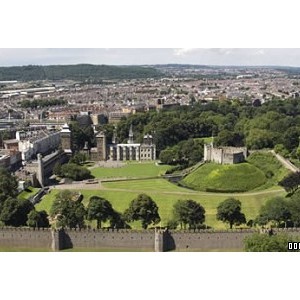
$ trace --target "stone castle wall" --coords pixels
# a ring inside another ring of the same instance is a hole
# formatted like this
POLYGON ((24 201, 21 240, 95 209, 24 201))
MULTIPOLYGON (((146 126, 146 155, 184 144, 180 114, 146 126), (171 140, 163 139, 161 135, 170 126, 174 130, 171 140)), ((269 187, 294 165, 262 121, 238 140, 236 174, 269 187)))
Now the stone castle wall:
POLYGON ((9 248, 13 247, 20 248, 40 248, 51 249, 52 243, 52 233, 50 229, 39 229, 33 230, 35 229, 21 228, 0 228, 0 247, 9 247, 9 248))
MULTIPOLYGON (((92 229, 76 230, 61 230, 41 229, 19 228, 0 228, 0 248, 21 248, 59 250, 71 248, 109 249, 130 250, 153 251, 197 251, 226 250, 242 250, 244 246, 244 238, 258 231, 252 230, 241 230, 219 231, 206 230, 192 231, 160 231, 148 230, 144 231, 124 230, 96 230, 92 229)), ((294 236, 300 236, 300 227, 293 229, 289 229, 273 230, 276 232, 284 232, 294 236)))

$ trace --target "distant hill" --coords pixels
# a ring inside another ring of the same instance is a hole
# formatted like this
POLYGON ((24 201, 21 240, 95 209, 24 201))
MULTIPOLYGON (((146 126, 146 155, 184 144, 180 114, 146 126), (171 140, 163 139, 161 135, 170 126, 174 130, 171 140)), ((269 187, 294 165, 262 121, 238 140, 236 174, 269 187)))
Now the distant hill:
POLYGON ((95 82, 107 79, 128 79, 149 78, 162 76, 162 73, 158 70, 152 67, 136 66, 117 66, 101 65, 79 64, 77 65, 53 65, 45 66, 33 65, 9 67, 0 67, 0 81, 11 80, 25 81, 38 80, 61 80, 66 79, 80 81, 86 81, 95 82))

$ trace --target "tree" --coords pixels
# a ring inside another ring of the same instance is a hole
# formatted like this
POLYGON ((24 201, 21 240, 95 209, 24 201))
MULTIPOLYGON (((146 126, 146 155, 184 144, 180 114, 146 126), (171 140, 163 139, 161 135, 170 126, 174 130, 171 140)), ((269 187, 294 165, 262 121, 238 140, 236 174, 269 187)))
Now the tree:
POLYGON ((95 196, 93 196, 92 198, 91 196, 87 209, 87 219, 90 220, 97 220, 97 228, 101 228, 101 222, 106 222, 107 220, 112 218, 114 214, 114 211, 110 202, 107 200, 103 198, 95 196))
POLYGON ((18 185, 16 177, 15 177, 9 173, 6 169, 2 168, 0 168, 0 207, 2 203, 3 205, 4 200, 8 198, 9 197, 16 197, 18 193, 17 191, 17 187, 18 185))
POLYGON ((274 235, 260 234, 257 233, 250 236, 246 237, 244 243, 244 247, 246 252, 288 252, 288 242, 299 242, 299 238, 293 236, 289 236, 285 234, 278 234, 274 235))
POLYGON ((20 200, 12 198, 8 198, 4 203, 2 207, 2 210, 0 215, 0 219, 5 225, 18 227, 19 226, 25 226, 27 222, 28 217, 27 216, 31 210, 35 209, 34 208, 33 204, 28 200, 20 200))
POLYGON ((57 194, 51 208, 50 213, 51 218, 55 219, 57 227, 65 227, 74 228, 78 227, 80 228, 84 227, 84 220, 86 213, 85 209, 83 205, 80 201, 73 200, 74 197, 76 197, 75 193, 66 190, 57 194))
POLYGON ((182 224, 184 225, 184 229, 188 224, 190 229, 192 228, 195 229, 197 225, 203 224, 205 220, 205 210, 200 204, 193 200, 178 200, 174 205, 173 209, 174 219, 175 220, 180 223, 182 229, 182 224))
POLYGON ((262 206, 258 217, 259 223, 263 224, 267 224, 269 221, 273 221, 277 222, 277 226, 279 226, 283 221, 286 225, 286 222, 290 219, 291 215, 291 214, 289 206, 287 202, 284 198, 280 197, 275 197, 273 198, 268 200, 265 205, 262 206))
POLYGON ((70 163, 74 163, 75 164, 80 165, 86 161, 87 159, 86 155, 83 153, 77 152, 79 153, 77 153, 70 159, 70 163))
POLYGON ((70 163, 63 165, 61 168, 61 172, 62 176, 78 181, 78 180, 82 180, 86 179, 91 178, 91 172, 87 168, 76 165, 78 164, 71 163, 70 163))
POLYGON ((285 147, 283 144, 276 144, 274 148, 275 153, 277 153, 283 156, 284 157, 288 157, 289 153, 289 152, 285 147))
POLYGON ((58 176, 62 176, 63 175, 62 172, 61 164, 58 162, 54 165, 53 169, 53 173, 58 176))
POLYGON ((291 218, 290 218, 293 223, 294 226, 299 227, 300 223, 300 191, 298 190, 292 195, 290 199, 287 203, 288 203, 289 210, 291 215, 291 218))
POLYGON ((287 192, 292 193, 296 191, 300 184, 300 172, 296 172, 294 173, 290 173, 281 180, 281 181, 277 183, 284 188, 287 192))
POLYGON ((233 225, 238 225, 246 223, 246 219, 244 214, 241 211, 241 202, 238 200, 234 198, 229 198, 221 202, 217 208, 217 220, 218 220, 229 223, 231 230, 233 225))
POLYGON ((136 198, 132 200, 129 206, 129 207, 124 213, 125 218, 128 222, 140 220, 142 224, 143 229, 145 229, 151 224, 156 224, 160 221, 160 217, 158 212, 158 208, 156 204, 152 199, 151 197, 145 194, 139 194, 136 198))
POLYGON ((44 228, 48 228, 50 226, 47 212, 43 210, 44 211, 37 211, 34 209, 30 211, 30 212, 28 215, 27 225, 30 227, 44 228))

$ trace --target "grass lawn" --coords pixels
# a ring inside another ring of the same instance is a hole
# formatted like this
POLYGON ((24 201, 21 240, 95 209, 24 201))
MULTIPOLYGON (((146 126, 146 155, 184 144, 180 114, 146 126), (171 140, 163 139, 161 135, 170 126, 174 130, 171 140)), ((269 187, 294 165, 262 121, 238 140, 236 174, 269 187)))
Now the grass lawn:
MULTIPOLYGON (((270 189, 266 191, 250 194, 217 194, 193 191, 179 187, 168 182, 163 179, 153 179, 149 180, 135 180, 123 182, 111 182, 103 184, 103 190, 80 190, 84 196, 83 203, 87 205, 90 197, 96 195, 103 197, 110 201, 115 210, 123 213, 129 205, 130 201, 134 199, 137 195, 143 191, 152 197, 159 207, 159 213, 162 220, 161 225, 165 227, 167 223, 172 217, 172 211, 174 203, 179 199, 191 199, 200 203, 206 209, 206 224, 217 229, 224 229, 229 227, 221 222, 216 220, 216 213, 218 204, 230 196, 233 196, 241 201, 242 205, 242 211, 245 213, 247 220, 254 219, 257 215, 261 206, 270 198, 280 195, 286 195, 283 190, 276 190, 270 189)), ((42 201, 36 205, 36 210, 45 210, 49 212, 56 193, 60 190, 52 190, 51 193, 44 196, 42 201)), ((132 228, 141 229, 140 222, 135 222, 130 224, 132 228)))
POLYGON ((127 178, 140 177, 138 178, 149 177, 153 177, 165 174, 165 172, 171 167, 168 165, 157 165, 153 162, 146 162, 140 163, 132 162, 128 163, 122 167, 114 168, 108 168, 100 167, 91 169, 91 174, 96 178, 118 178, 122 177, 127 178))
POLYGON ((18 196, 18 199, 23 200, 29 199, 30 197, 35 195, 40 189, 41 188, 36 188, 30 187, 20 193, 18 196))
POLYGON ((262 185, 267 181, 267 179, 262 171, 256 167, 248 163, 243 163, 232 165, 222 165, 214 163, 207 163, 197 169, 182 180, 182 184, 187 186, 196 190, 205 191, 217 191, 224 192, 228 191, 241 192, 249 191, 262 185))

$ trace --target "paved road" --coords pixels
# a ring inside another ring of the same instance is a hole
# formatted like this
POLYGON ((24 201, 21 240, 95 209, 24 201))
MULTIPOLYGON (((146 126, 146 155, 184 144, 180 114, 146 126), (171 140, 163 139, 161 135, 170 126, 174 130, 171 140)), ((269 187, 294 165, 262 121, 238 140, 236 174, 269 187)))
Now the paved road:
MULTIPOLYGON (((246 196, 254 196, 259 195, 270 194, 270 195, 279 193, 284 192, 284 189, 280 188, 259 191, 255 192, 239 193, 215 193, 195 191, 190 190, 184 191, 173 191, 175 192, 170 191, 156 190, 158 191, 152 190, 148 190, 153 194, 161 194, 186 195, 190 195, 209 196, 207 195, 216 196, 237 196, 241 197, 246 196)), ((134 190, 123 188, 112 188, 104 187, 101 183, 95 184, 75 183, 77 184, 64 184, 50 187, 53 189, 68 189, 72 190, 76 189, 81 190, 95 190, 112 191, 123 192, 144 193, 146 190, 140 190, 134 189, 134 190)))
POLYGON ((273 150, 269 151, 275 156, 282 165, 291 171, 295 173, 295 172, 299 172, 300 171, 299 168, 298 168, 288 160, 283 157, 279 154, 275 153, 275 151, 273 150))

